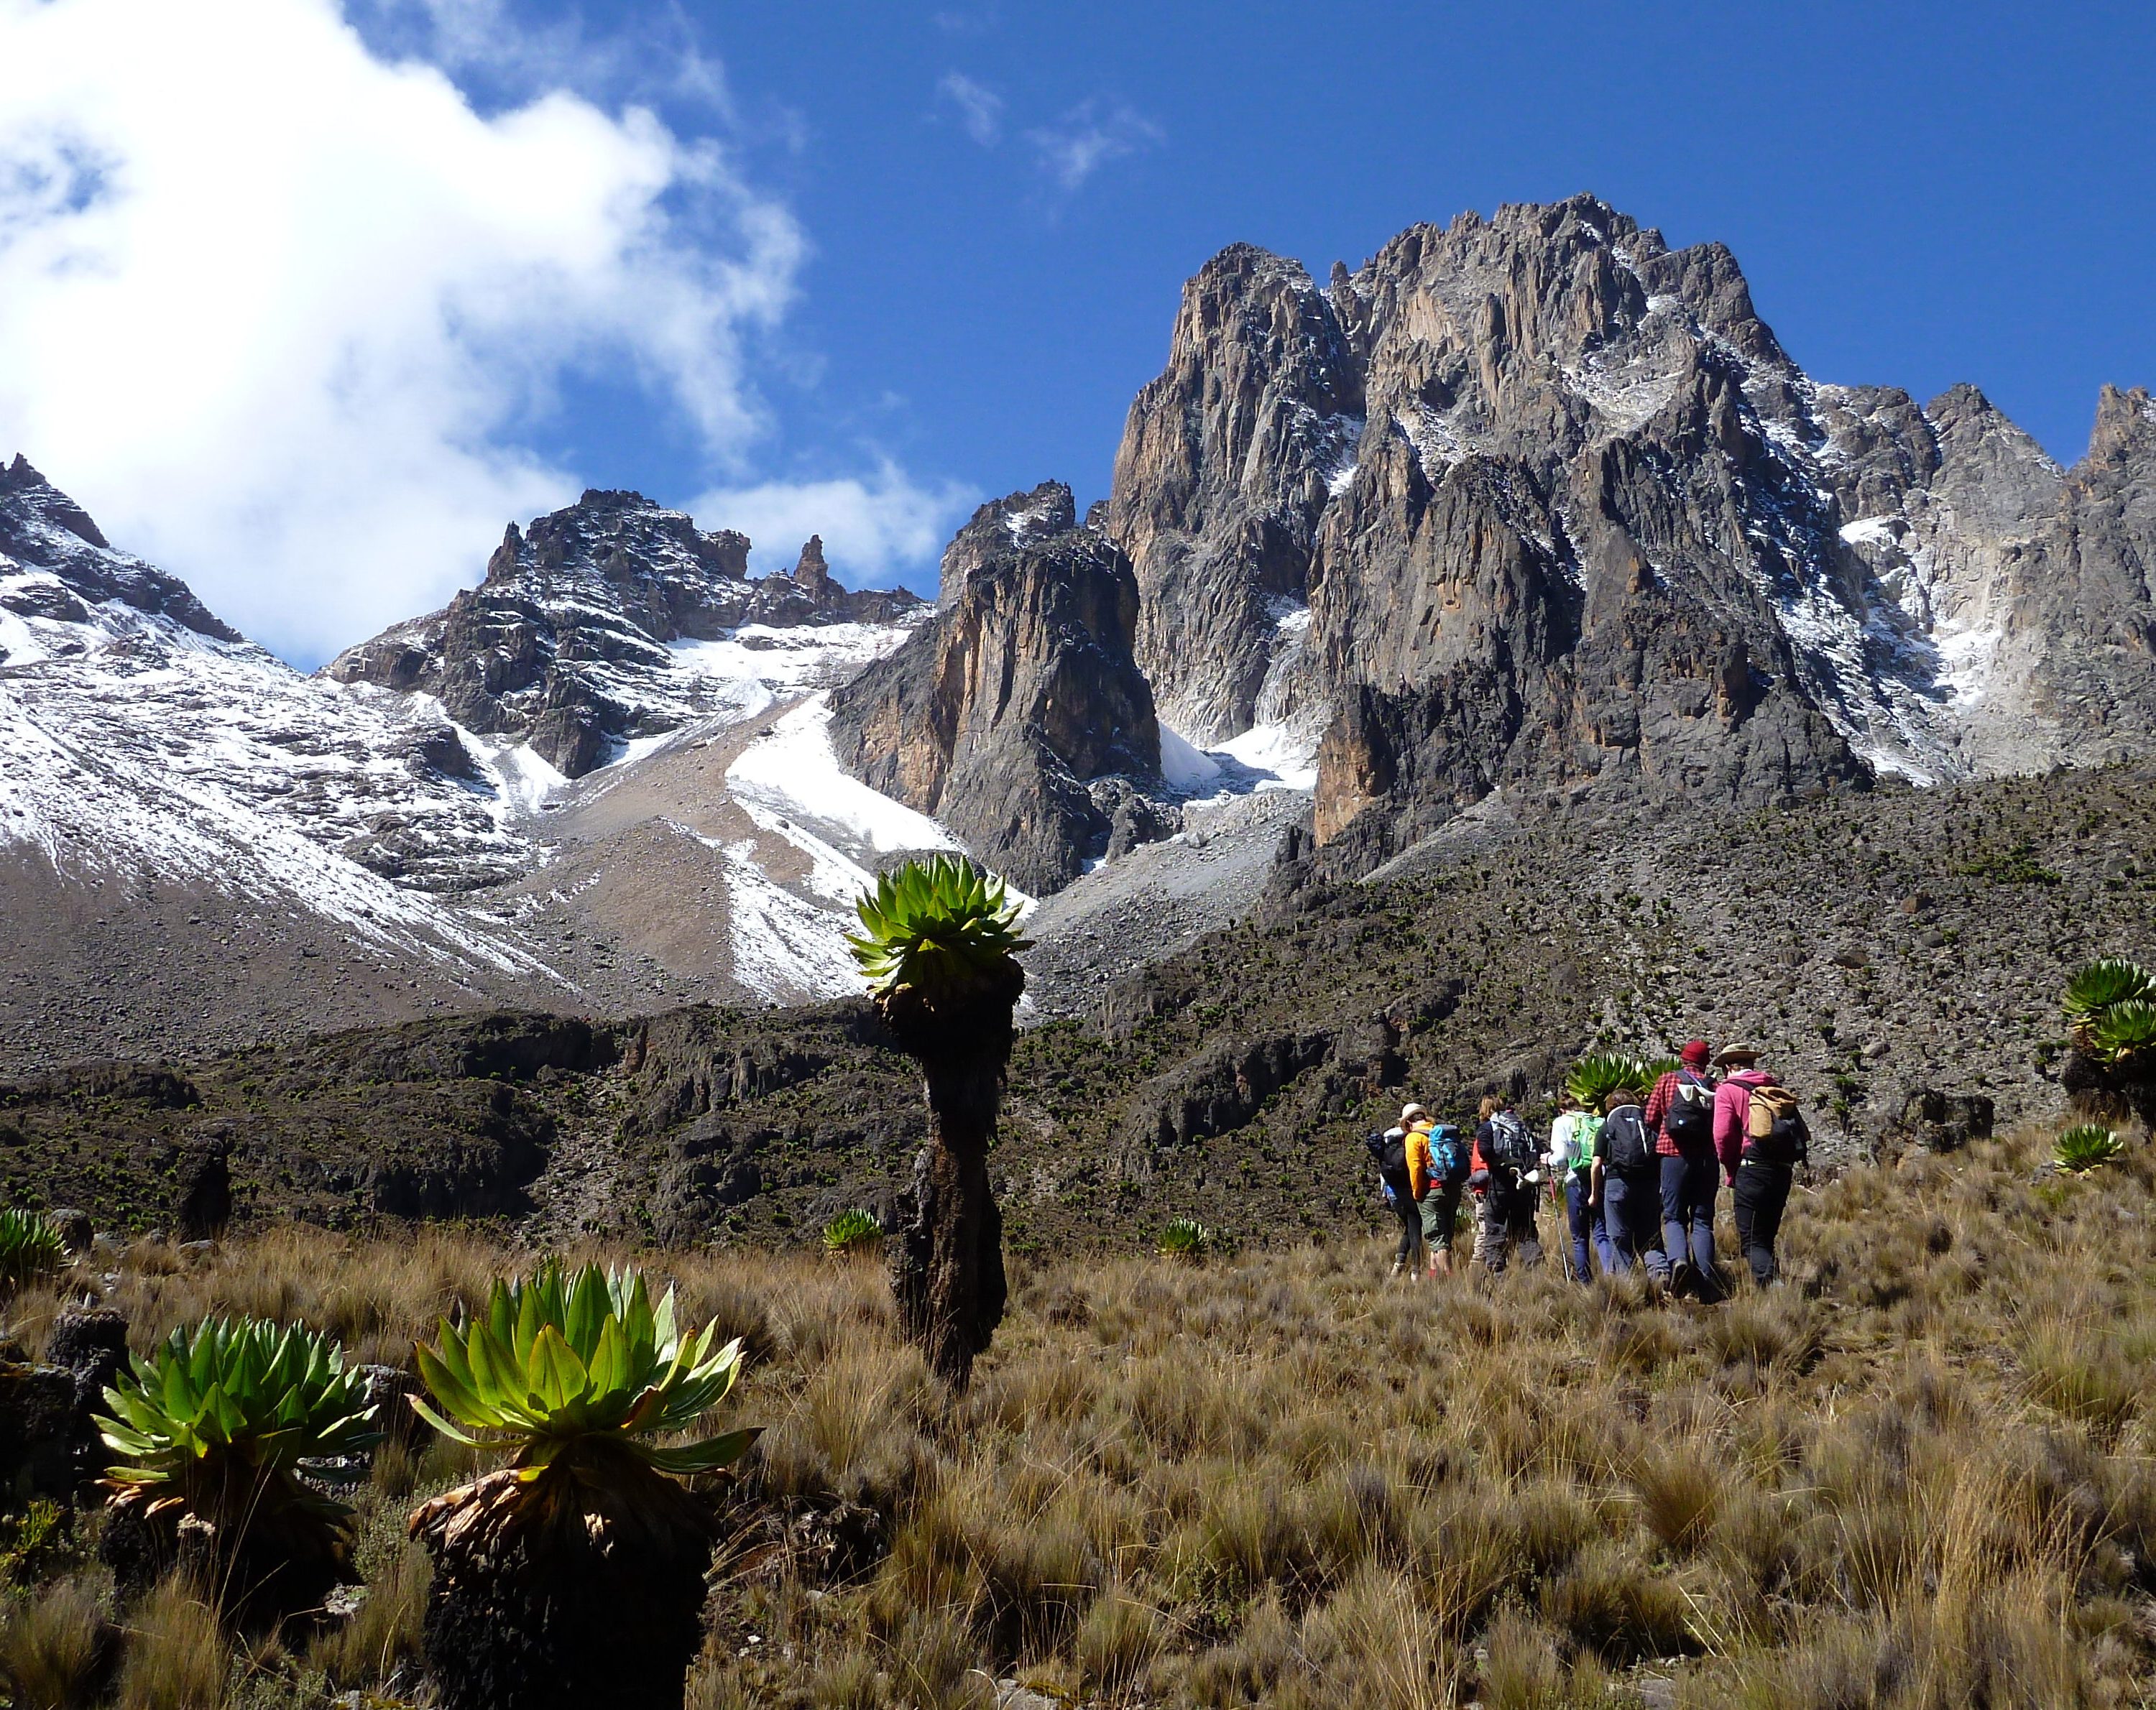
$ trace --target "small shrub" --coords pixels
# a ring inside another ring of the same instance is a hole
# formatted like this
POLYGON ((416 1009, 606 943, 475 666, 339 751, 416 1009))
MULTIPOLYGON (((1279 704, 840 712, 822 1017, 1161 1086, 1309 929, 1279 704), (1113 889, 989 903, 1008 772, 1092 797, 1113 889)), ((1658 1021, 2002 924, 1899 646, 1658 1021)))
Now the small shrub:
POLYGON ((2102 1124, 2086 1124, 2070 1126, 2060 1134, 2054 1150, 2054 1161, 2061 1170, 2077 1175, 2085 1175, 2116 1160, 2123 1154, 2123 1144, 2113 1131, 2102 1124))
POLYGON ((75 1553, 69 1511, 53 1501, 33 1498, 19 1513, 0 1515, 0 1580, 31 1585, 49 1579, 75 1553))
POLYGON ((1214 1238, 1212 1230, 1193 1218, 1178 1217, 1166 1224, 1157 1243, 1161 1255, 1188 1262, 1199 1262, 1212 1247, 1214 1238))

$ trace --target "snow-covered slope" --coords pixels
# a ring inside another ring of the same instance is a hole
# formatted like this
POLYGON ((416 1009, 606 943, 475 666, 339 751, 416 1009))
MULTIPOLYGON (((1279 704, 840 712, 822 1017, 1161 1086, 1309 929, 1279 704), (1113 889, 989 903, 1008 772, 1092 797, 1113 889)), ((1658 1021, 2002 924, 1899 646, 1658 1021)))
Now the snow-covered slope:
MULTIPOLYGON (((110 546, 87 516, 20 458, 0 474, 0 1057, 79 1055, 427 1012, 449 1004, 509 1001, 615 1007, 685 998, 798 1000, 851 988, 838 935, 845 906, 880 855, 898 847, 952 845, 939 827, 839 774, 817 722, 822 692, 899 644, 926 608, 906 596, 856 596, 811 576, 776 589, 727 576, 716 592, 780 622, 708 622, 661 642, 617 606, 550 632, 580 641, 606 627, 633 651, 641 733, 615 739, 586 777, 567 777, 522 730, 470 729, 429 689, 302 674, 215 619, 178 581, 110 546), (701 859, 653 859, 668 844, 694 846, 701 859), (707 763, 742 750, 739 781, 707 763)), ((675 583, 674 597, 707 617, 714 602, 675 583)))

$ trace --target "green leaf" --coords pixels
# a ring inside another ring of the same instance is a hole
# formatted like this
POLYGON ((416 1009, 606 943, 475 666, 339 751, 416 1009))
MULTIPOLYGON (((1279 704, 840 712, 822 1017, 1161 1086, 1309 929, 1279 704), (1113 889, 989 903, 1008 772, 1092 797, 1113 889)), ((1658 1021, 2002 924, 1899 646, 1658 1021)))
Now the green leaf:
POLYGON ((661 1471, 685 1476, 716 1471, 737 1460, 762 1435, 762 1427, 751 1427, 726 1433, 703 1442, 669 1449, 643 1449, 639 1451, 649 1463, 661 1471))

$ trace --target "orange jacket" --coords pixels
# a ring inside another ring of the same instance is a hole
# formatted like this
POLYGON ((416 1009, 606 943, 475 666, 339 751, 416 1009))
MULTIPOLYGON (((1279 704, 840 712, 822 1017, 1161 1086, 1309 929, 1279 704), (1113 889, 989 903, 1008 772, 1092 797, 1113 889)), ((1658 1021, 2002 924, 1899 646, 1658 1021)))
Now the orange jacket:
POLYGON ((1426 1119, 1413 1124, 1405 1134, 1405 1151, 1414 1199, 1419 1201, 1426 1196, 1430 1186, 1433 1172, 1433 1158, 1430 1142, 1433 1124, 1426 1119))

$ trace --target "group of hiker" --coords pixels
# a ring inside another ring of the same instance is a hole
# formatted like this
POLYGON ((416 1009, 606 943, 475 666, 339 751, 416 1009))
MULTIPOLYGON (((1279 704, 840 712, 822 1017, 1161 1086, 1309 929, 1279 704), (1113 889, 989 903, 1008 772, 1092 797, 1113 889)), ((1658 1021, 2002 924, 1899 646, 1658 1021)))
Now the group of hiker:
POLYGON ((1450 1275, 1463 1195, 1474 1201, 1475 1258, 1493 1274, 1543 1258, 1537 1213, 1544 1191, 1561 1207, 1563 1231, 1558 1251, 1573 1281, 1640 1270, 1658 1289, 1705 1302, 1720 1299, 1724 1288, 1715 1259, 1714 1226, 1720 1190, 1731 1188, 1739 1247, 1756 1282, 1763 1288, 1777 1278, 1776 1243, 1796 1168, 1806 1159, 1809 1134, 1796 1096, 1758 1066, 1763 1053, 1748 1045, 1727 1046, 1717 1054, 1695 1038, 1651 1086, 1614 1088, 1591 1110, 1567 1092, 1540 1149, 1511 1099, 1497 1094, 1482 1098, 1472 1135, 1409 1103, 1394 1128, 1368 1138, 1386 1200, 1401 1225, 1394 1277, 1450 1275))

